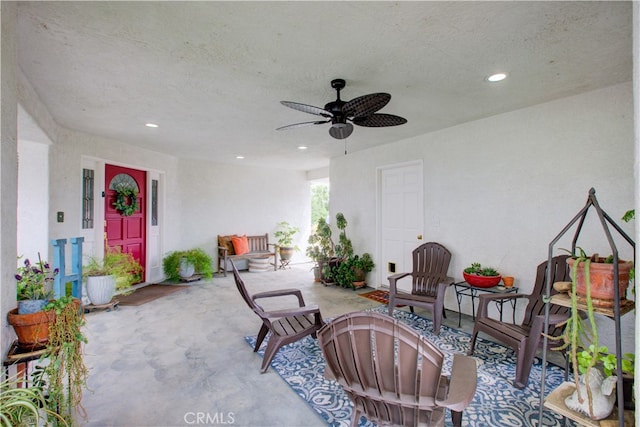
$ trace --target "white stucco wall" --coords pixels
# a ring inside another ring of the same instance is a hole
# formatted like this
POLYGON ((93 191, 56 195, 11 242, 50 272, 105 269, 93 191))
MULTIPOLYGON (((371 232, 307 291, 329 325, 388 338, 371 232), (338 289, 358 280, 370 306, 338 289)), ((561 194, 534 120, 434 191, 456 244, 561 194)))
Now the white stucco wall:
POLYGON ((36 260, 39 252, 43 260, 48 260, 49 232, 48 214, 49 200, 49 145, 20 139, 18 143, 18 204, 17 249, 18 255, 32 260, 36 260))
MULTIPOLYGON (((302 232, 295 236, 296 243, 302 250, 308 236, 310 225, 310 184, 304 172, 242 166, 241 161, 236 165, 222 164, 191 160, 181 161, 178 170, 178 185, 181 190, 178 199, 183 207, 180 212, 182 224, 182 234, 174 241, 168 242, 168 248, 186 249, 190 244, 202 247, 212 253, 217 246, 217 235, 238 234, 256 235, 270 233, 269 242, 276 243, 274 235, 277 222, 286 221, 300 228, 302 232)), ((305 261, 304 251, 294 254, 292 262, 305 261)))
MULTIPOLYGON (((53 122, 27 81, 22 80, 21 103, 47 135, 54 135, 50 151, 50 197, 48 217, 48 239, 66 238, 81 235, 81 178, 83 158, 140 169, 161 172, 164 180, 160 197, 165 199, 164 208, 160 213, 163 225, 162 252, 201 246, 216 259, 217 234, 252 234, 271 233, 270 241, 275 243, 273 236, 277 222, 288 221, 301 229, 296 242, 303 250, 295 255, 294 261, 304 261, 304 247, 310 226, 310 184, 304 172, 288 171, 243 166, 241 162, 235 165, 180 159, 148 150, 140 149, 112 140, 62 128, 53 122), (65 212, 64 223, 58 223, 55 216, 58 211, 65 212)), ((104 183, 97 182, 97 191, 104 183)))
MULTIPOLYGON (((625 83, 600 90, 476 121, 411 139, 331 159, 331 214, 342 211, 350 221, 350 235, 357 251, 377 254, 375 185, 376 167, 420 159, 424 161, 424 241, 440 241, 453 252, 449 274, 460 279, 463 268, 475 261, 495 267, 501 272, 514 276, 522 292, 529 293, 533 284, 536 265, 547 258, 548 244, 585 204, 590 187, 595 187, 600 205, 616 220, 634 204, 633 152, 633 104, 632 83, 625 83)), ((607 253, 609 249, 599 226, 588 222, 579 242, 590 252, 607 253)), ((447 295, 446 308, 458 310, 452 288, 447 295)), ((631 258, 630 248, 620 243, 620 257, 631 258)), ((377 271, 378 284, 386 283, 386 272, 377 271)), ((465 300, 462 310, 471 314, 470 302, 465 300)), ((633 236, 633 223, 621 226, 633 236)), ((569 238, 559 247, 571 247, 569 238)), ((625 323, 633 322, 632 315, 625 323)))
POLYGON ((16 306, 15 272, 17 251, 16 241, 17 203, 17 84, 16 25, 17 19, 15 2, 0 2, 0 141, 0 294, 0 312, 2 320, 0 330, 0 349, 4 355, 15 337, 13 330, 6 321, 6 313, 16 306))

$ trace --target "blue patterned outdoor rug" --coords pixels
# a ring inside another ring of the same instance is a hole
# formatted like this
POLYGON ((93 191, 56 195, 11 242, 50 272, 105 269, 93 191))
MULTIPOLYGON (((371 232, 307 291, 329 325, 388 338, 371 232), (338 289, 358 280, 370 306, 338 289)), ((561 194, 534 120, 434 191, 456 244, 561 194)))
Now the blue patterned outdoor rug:
MULTIPOLYGON (((515 376, 516 356, 511 349, 478 337, 474 356, 478 362, 478 378, 477 389, 474 399, 463 415, 463 425, 472 427, 525 426, 538 426, 538 413, 541 382, 541 360, 537 359, 532 368, 528 386, 521 391, 511 385, 515 376)), ((338 383, 324 378, 325 361, 316 340, 310 336, 281 348, 270 365, 291 387, 305 401, 331 426, 349 426, 352 412, 352 404, 338 383)), ((446 356, 446 370, 450 369, 453 353, 466 354, 470 345, 470 334, 443 325, 439 336, 432 335, 432 321, 403 310, 394 310, 394 317, 418 330, 437 346, 446 356)), ((549 393, 564 381, 564 370, 548 363, 546 374, 545 394, 549 393)), ((562 417, 545 409, 543 426, 562 426, 562 417)), ((362 417, 359 427, 372 427, 376 425, 362 417)), ((255 335, 244 338, 252 348, 255 344, 255 335)), ((381 306, 371 310, 386 313, 387 307, 381 306)), ((449 412, 446 421, 446 426, 452 426, 449 412)), ((265 347, 264 343, 258 353, 263 357, 265 347)), ((568 420, 567 425, 572 426, 572 422, 568 420)))

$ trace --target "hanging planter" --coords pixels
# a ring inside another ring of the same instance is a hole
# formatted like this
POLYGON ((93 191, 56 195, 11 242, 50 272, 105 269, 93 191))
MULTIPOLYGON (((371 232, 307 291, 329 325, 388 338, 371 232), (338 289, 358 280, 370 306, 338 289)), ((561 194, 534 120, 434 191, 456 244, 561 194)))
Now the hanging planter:
POLYGON ((134 214, 139 208, 138 197, 138 190, 128 186, 124 185, 120 185, 115 188, 116 195, 116 199, 113 203, 113 205, 118 212, 123 216, 130 216, 134 214))

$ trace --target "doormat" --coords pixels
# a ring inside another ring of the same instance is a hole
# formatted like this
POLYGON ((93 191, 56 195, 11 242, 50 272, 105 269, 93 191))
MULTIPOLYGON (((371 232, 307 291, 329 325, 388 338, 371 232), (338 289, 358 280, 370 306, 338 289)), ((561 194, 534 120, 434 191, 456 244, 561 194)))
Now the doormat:
POLYGON ((131 294, 127 295, 118 295, 117 298, 120 306, 139 306, 146 303, 181 290, 190 287, 183 285, 171 285, 153 284, 147 286, 141 287, 131 294))
MULTIPOLYGON (((359 296, 370 299, 383 304, 388 305, 389 299, 389 292, 385 290, 375 290, 368 292, 359 294, 359 296)), ((396 307, 404 307, 404 305, 396 305, 396 307)))

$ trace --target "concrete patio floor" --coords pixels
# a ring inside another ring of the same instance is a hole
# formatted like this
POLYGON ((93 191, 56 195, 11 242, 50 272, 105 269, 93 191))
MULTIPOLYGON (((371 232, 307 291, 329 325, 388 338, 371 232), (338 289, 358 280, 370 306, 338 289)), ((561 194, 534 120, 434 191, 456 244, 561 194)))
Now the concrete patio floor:
MULTIPOLYGON (((245 343, 244 336, 257 334, 261 323, 241 299, 231 275, 215 275, 212 281, 193 282, 185 289, 140 306, 123 306, 114 311, 96 311, 86 315, 86 332, 89 342, 85 348, 85 359, 90 371, 88 388, 83 397, 83 402, 89 420, 79 425, 100 426, 171 426, 229 424, 244 426, 325 426, 324 422, 271 368, 264 374, 258 373, 262 359, 245 343)), ((357 295, 372 289, 354 291, 315 283, 308 263, 290 269, 260 273, 241 272, 250 293, 294 287, 302 290, 306 303, 319 305, 325 319, 348 312, 364 310, 381 304, 357 295)), ((449 312, 445 323, 457 328, 458 313, 449 312)), ((463 316, 462 329, 470 331, 473 326, 470 316, 463 316)), ((431 318, 430 313, 417 309, 416 313, 431 318)))

